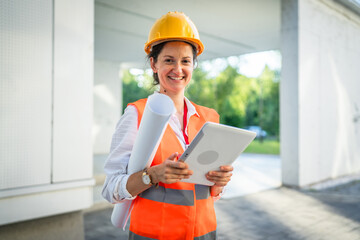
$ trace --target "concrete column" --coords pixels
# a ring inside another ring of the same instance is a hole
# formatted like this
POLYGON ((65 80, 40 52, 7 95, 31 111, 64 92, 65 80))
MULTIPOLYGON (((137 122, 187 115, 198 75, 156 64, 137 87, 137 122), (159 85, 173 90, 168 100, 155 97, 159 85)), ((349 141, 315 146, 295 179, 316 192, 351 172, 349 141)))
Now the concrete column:
POLYGON ((282 68, 280 90, 280 107, 281 111, 280 116, 281 157, 282 161, 282 174, 283 184, 290 185, 298 185, 299 175, 298 130, 299 126, 298 121, 298 44, 298 0, 283 0, 281 6, 281 36, 282 68))
POLYGON ((281 88, 281 147, 283 185, 303 186, 334 178, 360 173, 360 126, 359 115, 360 97, 359 93, 360 83, 355 64, 360 62, 360 49, 358 45, 360 41, 360 17, 341 5, 333 1, 313 0, 282 0, 282 45, 281 49, 283 58, 281 88))
POLYGON ((120 63, 101 60, 95 60, 94 67, 94 114, 93 137, 93 150, 94 154, 108 154, 112 137, 116 124, 120 117, 122 112, 122 83, 120 77, 120 63))

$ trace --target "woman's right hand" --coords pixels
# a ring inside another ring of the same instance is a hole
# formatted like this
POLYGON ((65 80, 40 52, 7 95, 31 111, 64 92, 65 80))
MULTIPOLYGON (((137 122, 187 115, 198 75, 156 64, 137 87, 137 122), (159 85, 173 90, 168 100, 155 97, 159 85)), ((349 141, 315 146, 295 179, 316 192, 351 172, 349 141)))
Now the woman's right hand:
POLYGON ((174 153, 168 157, 163 163, 150 167, 147 171, 151 178, 153 183, 156 183, 161 182, 167 184, 175 183, 180 181, 180 180, 189 178, 193 173, 193 171, 189 169, 189 165, 184 162, 180 161, 175 161, 178 155, 178 153, 174 153))

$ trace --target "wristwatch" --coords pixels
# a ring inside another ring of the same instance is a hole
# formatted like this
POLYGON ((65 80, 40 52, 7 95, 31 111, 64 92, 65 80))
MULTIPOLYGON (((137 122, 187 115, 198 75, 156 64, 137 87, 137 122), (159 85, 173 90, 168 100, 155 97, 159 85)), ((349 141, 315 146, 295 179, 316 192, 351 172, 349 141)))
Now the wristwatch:
POLYGON ((142 180, 145 185, 153 185, 152 180, 151 182, 151 178, 147 171, 147 169, 144 169, 143 173, 142 174, 142 180))

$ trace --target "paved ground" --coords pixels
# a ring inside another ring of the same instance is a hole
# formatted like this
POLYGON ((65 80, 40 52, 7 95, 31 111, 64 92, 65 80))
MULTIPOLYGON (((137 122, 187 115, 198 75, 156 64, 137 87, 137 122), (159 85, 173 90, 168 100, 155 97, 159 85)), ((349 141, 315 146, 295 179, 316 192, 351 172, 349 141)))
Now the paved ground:
POLYGON ((281 161, 279 155, 248 154, 244 153, 240 155, 240 156, 233 164, 234 169, 232 178, 226 188, 226 194, 224 194, 224 199, 228 199, 255 193, 269 189, 273 189, 281 186, 281 161))
MULTIPOLYGON (((271 176, 263 176, 261 169, 248 169, 250 173, 258 173, 258 178, 253 181, 273 182, 266 187, 263 183, 257 186, 263 186, 254 193, 232 190, 228 194, 232 197, 224 198, 215 203, 218 223, 218 240, 237 239, 274 239, 279 240, 284 239, 321 239, 360 240, 360 182, 358 177, 354 178, 352 182, 348 183, 344 182, 338 186, 327 185, 327 189, 317 188, 322 190, 298 190, 282 187, 266 190, 277 185, 278 171, 274 167, 271 176)), ((84 218, 86 240, 96 240, 127 239, 128 231, 123 231, 112 226, 110 220, 112 210, 111 205, 99 201, 96 206, 85 213, 84 218)), ((253 161, 250 165, 264 167, 263 163, 253 161)), ((268 170, 277 165, 276 158, 273 163, 265 168, 268 170)), ((243 172, 249 166, 240 161, 243 172)))
MULTIPOLYGON (((220 201, 216 205, 218 219, 219 239, 360 239, 360 191, 353 195, 348 195, 340 194, 336 191, 316 192, 304 192, 286 188, 274 189, 246 196, 220 201)), ((343 186, 343 188, 351 188, 351 186, 343 186)), ((360 182, 356 184, 359 190, 360 182)))

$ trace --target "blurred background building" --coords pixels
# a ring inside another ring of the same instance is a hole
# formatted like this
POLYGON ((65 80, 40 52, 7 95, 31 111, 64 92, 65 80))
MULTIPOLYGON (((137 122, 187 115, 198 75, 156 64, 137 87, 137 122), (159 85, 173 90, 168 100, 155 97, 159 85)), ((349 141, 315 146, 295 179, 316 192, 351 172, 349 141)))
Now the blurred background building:
POLYGON ((114 127, 122 112, 121 69, 130 67, 147 68, 143 49, 147 34, 154 21, 168 11, 183 11, 195 22, 206 49, 199 60, 204 60, 275 49, 281 50, 282 62, 280 93, 280 129, 282 169, 282 183, 289 186, 302 187, 327 180, 360 173, 360 80, 358 74, 358 67, 360 60, 360 2, 356 0, 275 0, 207 1, 203 0, 174 2, 162 0, 156 1, 126 0, 60 0, 0 0, 0 218, 0 239, 83 239, 82 210, 91 207, 93 200, 93 155, 100 155, 108 152, 114 127))

